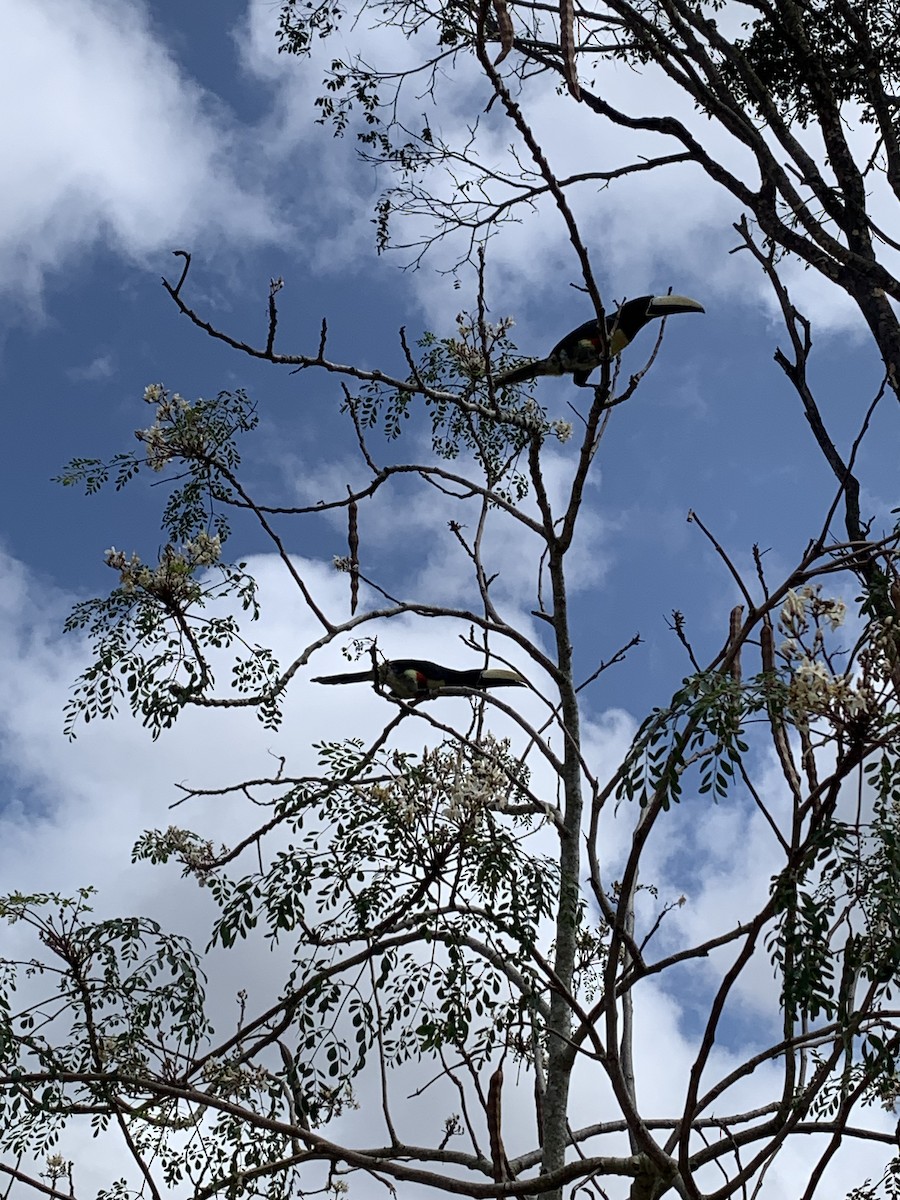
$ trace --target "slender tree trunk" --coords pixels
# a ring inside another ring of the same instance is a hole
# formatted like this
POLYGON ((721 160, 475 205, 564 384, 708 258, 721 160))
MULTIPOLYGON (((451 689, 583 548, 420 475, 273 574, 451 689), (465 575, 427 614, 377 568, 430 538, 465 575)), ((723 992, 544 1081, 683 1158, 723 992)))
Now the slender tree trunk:
MULTIPOLYGON (((556 927, 554 970, 565 993, 571 993, 576 951, 581 851, 581 825, 583 805, 581 782, 579 711, 572 675, 572 648, 570 640, 562 555, 551 550, 550 560, 558 665, 563 678, 561 689, 561 710, 565 734, 563 785, 565 803, 563 825, 560 835, 560 888, 556 927)), ((564 1165, 568 1131, 568 1097, 573 1058, 571 1047, 572 1013, 566 995, 555 990, 551 995, 548 1029, 547 1086, 544 1101, 544 1145, 543 1170, 549 1173, 564 1165)), ((548 1193, 548 1200, 556 1200, 560 1192, 548 1193)))

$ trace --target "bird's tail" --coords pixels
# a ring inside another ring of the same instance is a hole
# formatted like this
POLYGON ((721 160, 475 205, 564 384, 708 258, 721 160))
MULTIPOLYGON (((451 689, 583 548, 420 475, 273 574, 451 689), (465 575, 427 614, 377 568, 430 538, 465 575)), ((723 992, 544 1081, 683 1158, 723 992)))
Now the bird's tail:
POLYGON ((480 672, 479 684, 484 687, 527 686, 525 679, 515 671, 500 669, 487 669, 480 672))
POLYGON ((372 680, 373 676, 371 669, 366 671, 312 678, 311 682, 330 685, 343 684, 372 680))
POLYGON ((528 362, 494 377, 494 384, 498 387, 512 385, 546 374, 546 360, 541 359, 528 362))

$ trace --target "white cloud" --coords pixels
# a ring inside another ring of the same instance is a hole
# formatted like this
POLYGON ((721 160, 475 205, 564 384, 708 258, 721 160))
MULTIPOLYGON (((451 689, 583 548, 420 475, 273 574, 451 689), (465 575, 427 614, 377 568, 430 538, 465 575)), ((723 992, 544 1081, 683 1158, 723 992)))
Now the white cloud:
POLYGON ((73 367, 67 371, 67 376, 74 381, 98 381, 111 378, 115 372, 115 360, 113 354, 104 354, 96 357, 90 362, 83 366, 73 367))
POLYGON ((29 4, 0 0, 4 36, 0 45, 0 103, 9 117, 0 127, 0 149, 7 181, 0 203, 0 287, 32 304, 40 301, 45 275, 76 260, 96 243, 105 240, 127 258, 140 263, 149 254, 182 242, 211 245, 222 236, 248 244, 275 237, 280 219, 261 192, 245 184, 242 163, 253 144, 221 104, 184 76, 169 52, 155 37, 144 6, 103 0, 32 0, 29 4))

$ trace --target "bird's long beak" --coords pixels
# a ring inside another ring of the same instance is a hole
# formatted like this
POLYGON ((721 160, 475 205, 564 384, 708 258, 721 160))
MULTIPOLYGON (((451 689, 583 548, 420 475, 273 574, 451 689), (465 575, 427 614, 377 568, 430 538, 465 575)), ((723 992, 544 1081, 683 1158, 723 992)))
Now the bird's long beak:
POLYGON ((655 317, 664 317, 676 313, 695 312, 704 313, 705 309, 698 301, 686 296, 674 294, 654 296, 648 306, 648 316, 655 317))

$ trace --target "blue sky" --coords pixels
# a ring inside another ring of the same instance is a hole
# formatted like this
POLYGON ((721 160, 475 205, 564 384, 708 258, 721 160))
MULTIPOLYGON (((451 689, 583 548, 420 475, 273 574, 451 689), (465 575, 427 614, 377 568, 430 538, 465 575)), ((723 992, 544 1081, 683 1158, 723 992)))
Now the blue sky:
MULTIPOLYGON (((441 247, 415 271, 403 271, 408 255, 375 253, 372 208, 385 179, 357 160, 352 137, 336 140, 311 118, 317 71, 275 52, 272 3, 213 0, 166 6, 75 0, 0 0, 0 101, 8 117, 0 126, 5 183, 0 209, 0 379, 6 417, 0 455, 0 677, 5 678, 0 731, 3 889, 102 883, 104 908, 145 905, 177 921, 187 918, 158 872, 126 865, 130 846, 143 827, 168 824, 173 781, 235 778, 300 741, 375 729, 380 712, 372 693, 323 697, 299 678, 283 733, 270 735, 249 721, 196 714, 156 745, 126 717, 65 743, 60 711, 86 651, 60 628, 71 601, 106 591, 114 580, 102 557, 110 544, 151 557, 159 545, 159 492, 146 485, 89 499, 50 481, 69 459, 133 448, 133 431, 149 423, 143 388, 158 381, 190 398, 243 386, 258 402, 262 427, 246 452, 247 476, 271 502, 296 502, 343 485, 356 471, 335 379, 254 363, 191 327, 159 285, 181 271, 173 248, 193 253, 188 300, 234 335, 263 342, 268 282, 282 276, 280 348, 289 354, 315 351, 321 318, 328 318, 332 358, 403 373, 398 329, 452 335, 455 312, 474 303, 474 277, 464 271, 456 290, 441 247)), ((747 254, 731 255, 739 211, 689 169, 581 197, 577 207, 604 294, 612 300, 673 287, 704 302, 707 315, 673 318, 656 365, 633 400, 615 411, 600 452, 576 599, 579 667, 586 674, 639 631, 645 643, 625 667, 604 676, 588 707, 590 741, 600 756, 620 753, 634 721, 670 696, 689 667, 665 623, 673 608, 683 611, 701 660, 713 656, 725 638, 735 587, 686 512, 694 508, 744 569, 757 542, 778 582, 815 532, 835 493, 834 481, 813 447, 800 406, 771 356, 782 335, 763 281, 747 254)), ((542 353, 590 313, 571 286, 578 268, 553 211, 546 210, 501 234, 490 250, 487 300, 494 318, 513 314, 522 353, 542 353)), ((794 298, 814 321, 814 373, 824 414, 840 446, 848 447, 881 376, 855 315, 820 279, 793 272, 794 298)), ((375 507, 363 513, 363 555, 392 585, 427 592, 439 603, 458 588, 441 513, 375 507)), ((859 461, 866 512, 887 528, 896 498, 897 405, 884 401, 859 461)), ((697 925, 733 902, 742 869, 717 857, 717 847, 755 836, 742 815, 718 810, 708 816, 709 880, 693 895, 697 925)), ((584 139, 581 111, 565 125, 552 92, 532 112, 563 173, 618 147, 584 139)), ((325 520, 288 540, 334 605, 344 604, 346 582, 329 568, 346 543, 343 524, 325 520)), ((385 651, 451 660, 456 632, 399 621, 382 635, 385 651)), ((268 586, 266 631, 288 656, 301 637, 294 608, 267 559, 253 560, 268 586)), ((467 118, 471 81, 464 77, 437 117, 449 131, 467 118)), ((553 416, 569 416, 570 382, 546 379, 537 390, 553 416)), ((245 819, 238 809, 190 814, 225 840, 245 819)), ((263 550, 255 532, 237 530, 234 557, 263 550)), ((660 849, 676 888, 690 872, 660 849)), ((630 353, 649 352, 653 337, 646 332, 630 353)), ((525 614, 535 603, 524 586, 517 601, 525 614)), ((320 660, 324 670, 341 661, 334 648, 320 660)), ((487 128, 499 148, 512 132, 487 128)))

